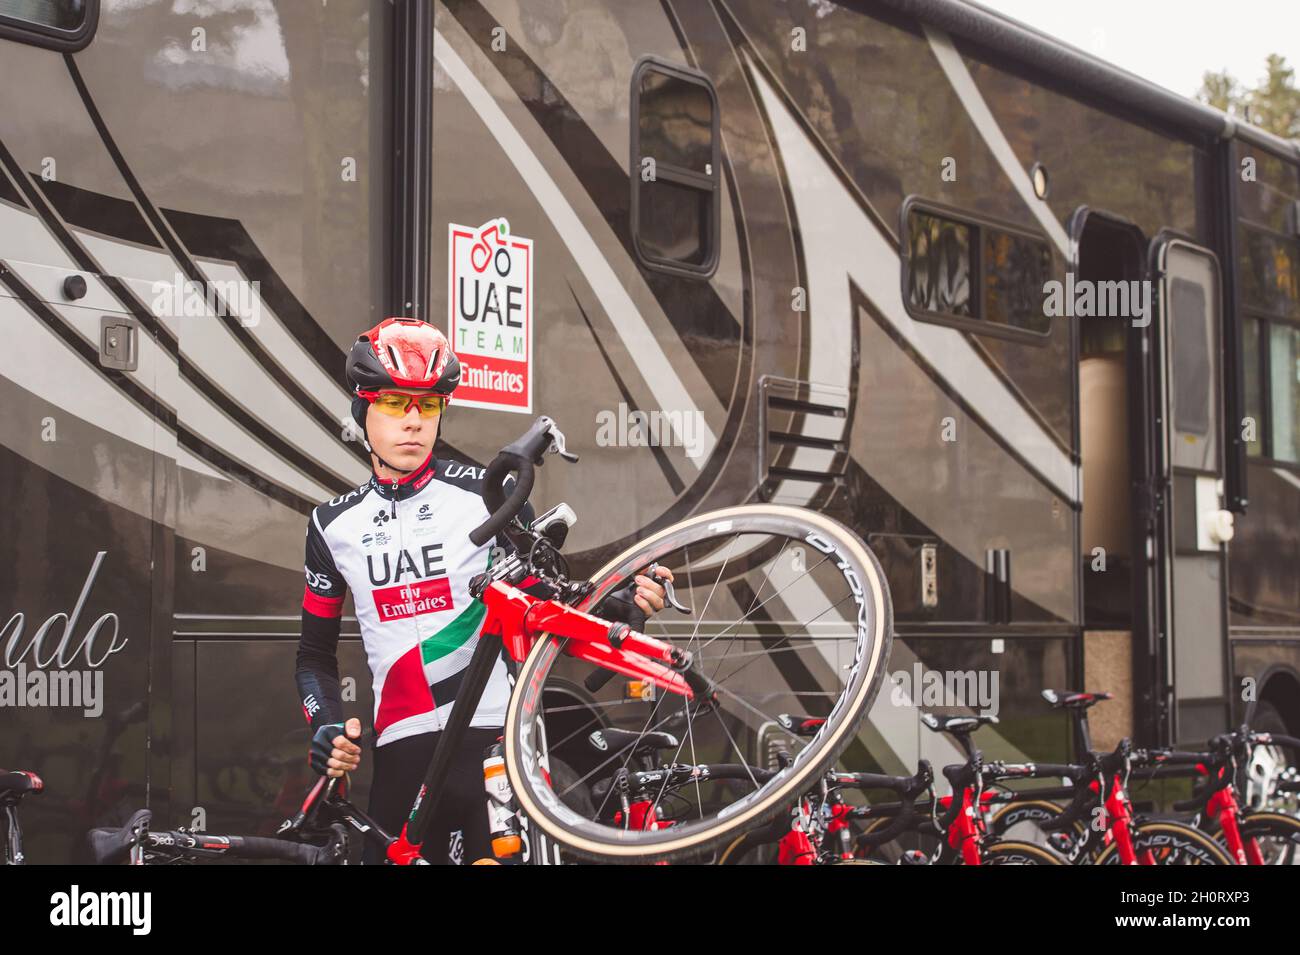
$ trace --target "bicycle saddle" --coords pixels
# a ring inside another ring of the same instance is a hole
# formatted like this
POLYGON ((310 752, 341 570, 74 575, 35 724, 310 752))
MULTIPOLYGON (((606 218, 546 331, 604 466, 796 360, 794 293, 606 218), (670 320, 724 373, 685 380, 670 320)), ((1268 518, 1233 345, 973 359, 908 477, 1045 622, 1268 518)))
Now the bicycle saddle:
POLYGON ((30 793, 40 793, 44 787, 42 779, 35 773, 24 771, 10 771, 0 770, 0 797, 20 798, 30 793))
POLYGON ((968 735, 983 725, 998 723, 998 717, 990 715, 966 715, 940 716, 922 712, 921 717, 923 724, 933 731, 940 733, 946 732, 956 735, 968 735))
POLYGON ((615 728, 602 728, 589 734, 588 743, 599 752, 620 751, 632 746, 635 755, 652 755, 659 750, 671 748, 676 749, 679 745, 679 740, 668 732, 647 732, 643 733, 615 728))
POLYGON ((1086 709, 1101 701, 1112 699, 1112 694, 1105 692, 1086 692, 1065 690, 1043 689, 1042 694, 1043 698, 1054 708, 1077 708, 1086 709))
POLYGON ((795 714, 778 714, 777 721, 788 731, 797 736, 806 737, 814 736, 826 722, 825 717, 817 717, 795 714))

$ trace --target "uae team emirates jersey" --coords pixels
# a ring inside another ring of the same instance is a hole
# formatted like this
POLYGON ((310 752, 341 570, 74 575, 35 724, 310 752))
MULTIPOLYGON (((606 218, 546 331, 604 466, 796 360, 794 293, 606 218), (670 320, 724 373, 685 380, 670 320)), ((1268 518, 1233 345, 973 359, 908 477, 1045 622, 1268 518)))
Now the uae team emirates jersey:
MULTIPOLYGON (((314 508, 307 531, 305 610, 319 617, 339 617, 346 590, 351 591, 373 682, 377 746, 413 735, 442 730, 449 718, 462 677, 476 645, 486 608, 469 594, 470 579, 488 568, 492 543, 474 546, 467 535, 489 516, 480 494, 483 468, 431 457, 419 468, 397 483, 383 481, 373 475, 366 484, 314 508)), ((477 727, 502 727, 510 689, 504 659, 499 657, 470 725, 477 727)))

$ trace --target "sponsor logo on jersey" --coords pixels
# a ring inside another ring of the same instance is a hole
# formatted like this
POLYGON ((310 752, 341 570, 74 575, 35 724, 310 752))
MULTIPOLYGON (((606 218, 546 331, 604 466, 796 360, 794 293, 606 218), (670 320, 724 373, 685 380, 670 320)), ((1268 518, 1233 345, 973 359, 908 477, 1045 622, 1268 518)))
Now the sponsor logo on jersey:
POLYGON ((317 574, 308 568, 304 567, 306 579, 309 586, 314 590, 329 591, 332 586, 332 581, 327 575, 317 574))
POLYGON ((486 469, 463 464, 449 464, 445 470, 444 475, 449 478, 465 476, 481 480, 483 477, 486 469))
POLYGON ((417 519, 420 521, 427 521, 432 519, 433 514, 428 503, 421 505, 417 513, 417 519))
POLYGON ((444 577, 377 589, 372 592, 380 623, 454 609, 449 579, 444 577))
POLYGON ((378 531, 372 535, 368 533, 362 536, 361 543, 364 547, 383 546, 391 542, 392 537, 383 531, 378 531))
POLYGON ((442 565, 442 543, 427 545, 419 549, 420 563, 418 567, 411 551, 404 549, 398 551, 395 566, 387 551, 378 555, 366 554, 366 560, 371 584, 377 587, 392 583, 400 583, 404 577, 427 578, 446 575, 442 565))
POLYGON ((333 498, 328 502, 330 506, 337 506, 350 500, 356 497, 365 491, 370 485, 369 481, 359 486, 355 489, 343 495, 333 498))

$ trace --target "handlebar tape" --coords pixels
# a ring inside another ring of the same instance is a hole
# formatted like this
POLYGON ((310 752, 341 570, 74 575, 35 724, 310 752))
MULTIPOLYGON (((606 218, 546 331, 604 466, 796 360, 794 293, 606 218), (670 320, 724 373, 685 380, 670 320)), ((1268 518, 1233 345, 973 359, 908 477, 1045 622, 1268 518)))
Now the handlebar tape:
POLYGON ((469 537, 474 546, 481 546, 491 539, 521 511, 531 492, 534 481, 534 466, 541 466, 544 455, 552 441, 551 428, 554 422, 548 416, 540 416, 522 436, 502 449, 485 471, 482 495, 490 515, 486 521, 470 533, 469 537), (507 499, 502 486, 506 475, 516 473, 516 482, 512 492, 507 499))

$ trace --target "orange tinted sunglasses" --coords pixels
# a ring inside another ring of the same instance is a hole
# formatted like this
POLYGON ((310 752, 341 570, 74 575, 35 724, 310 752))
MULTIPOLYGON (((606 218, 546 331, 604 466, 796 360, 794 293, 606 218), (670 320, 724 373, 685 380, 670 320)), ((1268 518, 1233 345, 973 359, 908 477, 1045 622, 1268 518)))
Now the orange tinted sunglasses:
POLYGON ((412 406, 416 407, 421 418, 430 418, 440 415, 445 409, 447 402, 447 396, 433 394, 415 395, 398 392, 386 391, 382 392, 359 392, 360 397, 366 398, 379 412, 392 417, 404 417, 412 406))

